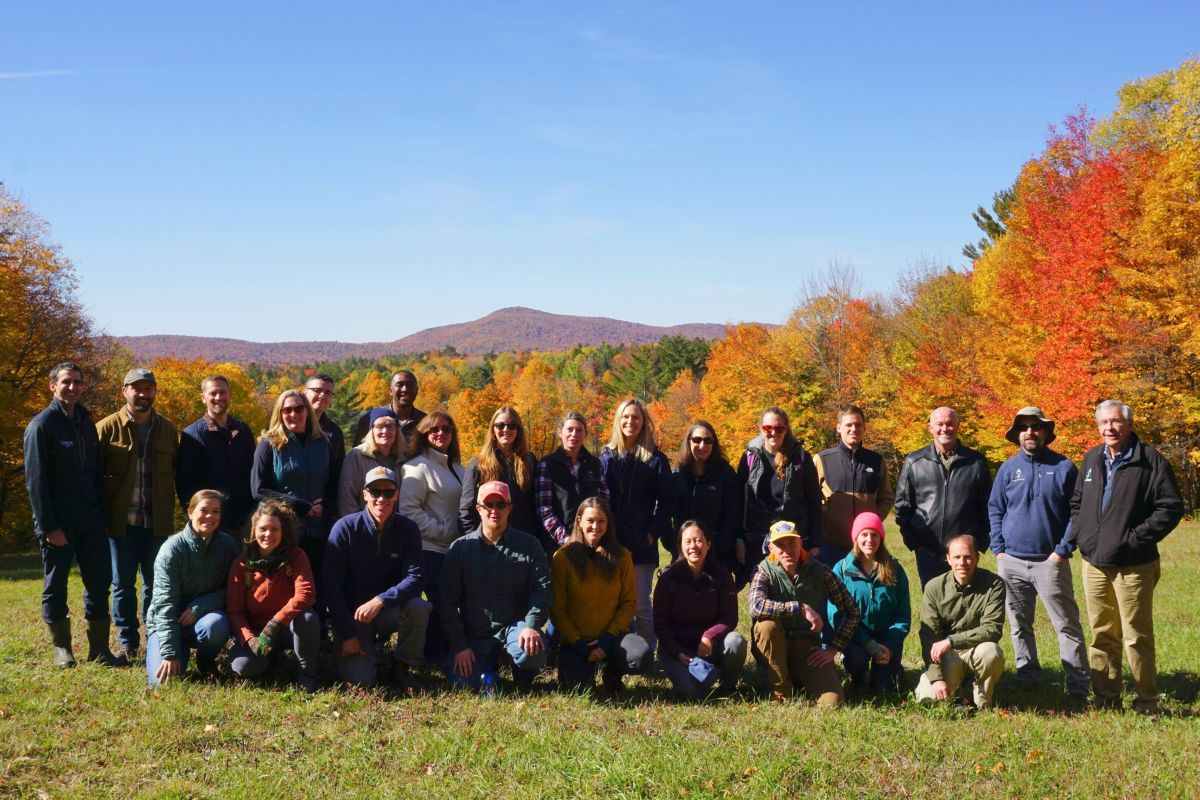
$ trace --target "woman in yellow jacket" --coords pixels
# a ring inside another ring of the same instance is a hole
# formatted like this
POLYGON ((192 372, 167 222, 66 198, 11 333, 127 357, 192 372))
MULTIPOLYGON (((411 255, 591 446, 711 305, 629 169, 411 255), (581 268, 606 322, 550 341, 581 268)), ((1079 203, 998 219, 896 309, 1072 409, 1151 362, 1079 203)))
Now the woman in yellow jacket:
POLYGON ((636 609, 636 585, 630 552, 619 544, 609 505, 600 497, 591 497, 579 504, 569 541, 553 555, 551 568, 554 597, 550 617, 559 637, 558 673, 561 688, 568 691, 584 691, 594 688, 595 667, 603 662, 602 680, 605 689, 612 692, 623 689, 622 677, 626 674, 641 674, 649 664, 652 654, 644 637, 628 632, 636 609))

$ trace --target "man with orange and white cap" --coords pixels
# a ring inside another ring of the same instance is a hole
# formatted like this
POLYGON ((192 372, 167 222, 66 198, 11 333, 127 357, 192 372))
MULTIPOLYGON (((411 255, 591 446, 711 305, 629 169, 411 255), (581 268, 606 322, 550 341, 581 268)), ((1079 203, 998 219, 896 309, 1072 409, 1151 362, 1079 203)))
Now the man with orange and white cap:
POLYGON ((478 529, 455 540, 446 555, 441 576, 441 619, 452 655, 448 673, 455 688, 474 687, 486 693, 494 691, 497 670, 502 654, 511 659, 517 690, 527 691, 537 673, 546 665, 548 642, 541 630, 547 621, 551 604, 550 573, 544 550, 536 536, 507 526, 512 503, 508 485, 500 480, 482 484, 477 493, 477 508, 481 521, 478 529))
MULTIPOLYGON (((880 516, 873 512, 862 512, 855 517, 851 526, 851 552, 833 566, 833 573, 845 586, 859 610, 861 617, 852 639, 843 650, 843 664, 850 677, 852 689, 869 689, 873 694, 901 690, 903 674, 901 659, 905 639, 910 631, 911 615, 909 584, 905 571, 884 545, 885 532, 880 516)), ((841 612, 831 604, 828 610, 830 624, 837 626, 841 621, 841 612)))
POLYGON ((769 528, 768 554, 758 566, 750 583, 748 604, 752 623, 753 651, 756 659, 766 667, 772 699, 785 701, 791 698, 795 683, 799 683, 818 706, 836 706, 843 702, 844 696, 834 663, 835 654, 845 648, 859 622, 859 611, 845 587, 826 566, 810 556, 794 523, 780 520, 769 528), (842 616, 829 648, 822 647, 819 634, 824 624, 820 613, 827 603, 832 603, 842 616))

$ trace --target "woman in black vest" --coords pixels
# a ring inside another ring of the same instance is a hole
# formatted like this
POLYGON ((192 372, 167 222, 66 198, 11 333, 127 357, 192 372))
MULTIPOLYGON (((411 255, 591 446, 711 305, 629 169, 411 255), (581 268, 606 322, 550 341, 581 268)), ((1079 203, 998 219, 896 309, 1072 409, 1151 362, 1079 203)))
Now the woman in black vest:
MULTIPOLYGON (((745 547, 741 538, 742 506, 742 491, 733 468, 726 459, 713 426, 705 420, 697 420, 689 428, 680 447, 676 468, 673 472, 674 516, 673 531, 679 531, 686 520, 700 521, 712 537, 712 558, 732 573, 745 559, 745 547)), ((669 543, 672 554, 678 556, 678 540, 669 543)))
POLYGON ((559 546, 565 544, 572 532, 568 525, 573 523, 580 502, 589 497, 596 496, 608 501, 610 494, 599 460, 582 445, 587 433, 587 422, 581 414, 573 411, 567 413, 560 424, 559 435, 562 445, 537 463, 536 496, 537 510, 544 531, 559 546))
POLYGON ((760 418, 760 434, 749 442, 737 468, 737 476, 743 488, 744 508, 742 528, 747 556, 745 565, 740 565, 737 573, 739 589, 748 582, 761 555, 767 552, 766 544, 771 525, 780 520, 793 522, 806 550, 813 553, 822 541, 822 513, 821 496, 815 468, 812 458, 790 431, 790 421, 784 409, 773 406, 765 409, 760 418))

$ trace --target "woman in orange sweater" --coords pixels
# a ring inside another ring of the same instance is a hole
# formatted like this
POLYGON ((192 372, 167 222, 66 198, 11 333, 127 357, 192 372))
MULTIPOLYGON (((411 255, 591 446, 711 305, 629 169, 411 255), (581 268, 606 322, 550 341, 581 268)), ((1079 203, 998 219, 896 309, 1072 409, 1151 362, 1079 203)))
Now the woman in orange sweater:
POLYGON ((595 667, 603 661, 603 686, 613 692, 623 689, 622 677, 626 674, 642 674, 653 656, 644 637, 628 632, 636 609, 636 585, 630 552, 619 544, 608 502, 598 497, 590 497, 579 504, 569 541, 553 555, 551 567, 554 596, 550 617, 559 636, 558 674, 561 688, 568 691, 586 691, 594 687, 595 667))
POLYGON ((320 629, 318 617, 313 608, 316 597, 310 561, 298 543, 299 524, 294 512, 281 500, 269 499, 262 502, 252 516, 247 552, 232 563, 227 583, 227 610, 235 640, 230 665, 236 675, 245 678, 257 677, 267 670, 274 655, 284 649, 284 629, 290 630, 292 648, 298 662, 297 682, 306 693, 313 693, 317 688, 316 666, 320 629))

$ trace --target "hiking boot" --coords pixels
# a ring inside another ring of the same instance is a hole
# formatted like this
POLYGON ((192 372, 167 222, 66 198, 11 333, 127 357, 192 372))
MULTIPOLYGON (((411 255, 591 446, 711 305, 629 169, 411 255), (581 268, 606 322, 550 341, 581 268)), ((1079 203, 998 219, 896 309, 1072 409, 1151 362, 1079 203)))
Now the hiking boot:
POLYGON ((72 651, 71 634, 71 625, 69 617, 47 623, 48 628, 54 649, 54 657, 53 662, 56 667, 63 668, 68 668, 76 666, 76 661, 72 651))
POLYGON ((412 673, 409 665, 403 662, 397 661, 393 664, 392 673, 392 679, 395 684, 404 691, 405 694, 412 697, 422 693, 424 689, 423 685, 412 673))
POLYGON ((129 662, 126 657, 113 654, 109 646, 110 621, 106 618, 100 619, 88 620, 87 634, 88 644, 88 661, 96 662, 106 667, 122 667, 129 666, 129 662))

